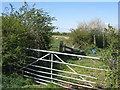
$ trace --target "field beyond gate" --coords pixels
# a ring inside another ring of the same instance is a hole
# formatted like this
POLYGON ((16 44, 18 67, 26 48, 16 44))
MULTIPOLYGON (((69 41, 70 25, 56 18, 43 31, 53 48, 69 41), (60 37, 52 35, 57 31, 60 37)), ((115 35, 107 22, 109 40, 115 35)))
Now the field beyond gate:
MULTIPOLYGON (((52 83, 56 85, 58 85, 62 87, 71 89, 88 88, 101 88, 101 84, 102 85, 105 85, 105 72, 107 72, 107 70, 102 68, 105 68, 106 66, 97 66, 96 62, 99 62, 99 65, 101 64, 102 65, 102 62, 100 62, 100 58, 96 57, 86 56, 72 54, 57 52, 43 50, 33 49, 28 49, 30 50, 43 53, 45 53, 47 54, 43 56, 38 58, 34 57, 30 57, 31 59, 35 59, 35 61, 24 67, 21 70, 25 77, 29 77, 30 78, 35 79, 36 82, 42 84, 47 85, 47 83, 52 83), (74 59, 78 59, 78 56, 80 60, 65 60, 64 61, 65 57, 72 57, 74 59), (91 66, 87 66, 87 63, 91 63, 91 66), (77 64, 74 64, 74 62, 77 62, 77 64), (45 65, 46 61, 48 63, 45 65), (61 58, 64 56, 64 59, 61 58)), ((105 86, 102 86, 103 87, 105 86)))

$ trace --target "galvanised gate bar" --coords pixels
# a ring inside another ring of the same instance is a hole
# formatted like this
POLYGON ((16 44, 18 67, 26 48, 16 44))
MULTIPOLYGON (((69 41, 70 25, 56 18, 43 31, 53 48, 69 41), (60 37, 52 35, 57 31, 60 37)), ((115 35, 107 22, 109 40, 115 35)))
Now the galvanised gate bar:
POLYGON ((47 83, 51 83, 65 88, 72 89, 72 90, 75 89, 61 84, 57 82, 66 83, 67 83, 74 86, 86 88, 96 88, 93 85, 97 82, 95 82, 85 79, 88 78, 97 80, 97 78, 93 76, 86 75, 79 73, 72 68, 71 66, 82 68, 84 68, 94 70, 107 71, 109 71, 105 69, 95 68, 84 66, 79 65, 75 64, 68 63, 63 60, 58 56, 60 55, 69 56, 81 58, 91 59, 96 60, 100 60, 100 58, 96 57, 87 56, 72 54, 58 52, 43 50, 36 49, 26 48, 29 50, 43 53, 47 53, 47 54, 39 58, 34 57, 30 57, 31 59, 35 59, 35 61, 20 69, 26 78, 27 77, 34 79, 37 83, 38 83, 42 84, 47 85, 47 83), (53 68, 53 64, 62 64, 67 66, 71 71, 72 72, 63 70, 53 68), (71 82, 54 77, 54 76, 61 77, 61 78, 65 78, 78 81, 82 82, 85 84, 81 84, 75 83, 71 81, 71 82), (58 72, 65 73, 73 75, 76 75, 80 77, 78 78, 77 78, 61 75, 57 73, 54 73, 54 71, 58 72), (40 62, 38 61, 43 62, 48 62, 50 63, 50 67, 46 67, 41 65, 37 65, 35 64, 40 62), (43 69, 50 70, 50 72, 41 70, 39 69, 43 69), (60 61, 55 61, 54 58, 54 57, 58 59, 60 61), (51 58, 49 59, 45 59, 45 57, 46 57, 48 56, 51 58), (35 69, 36 68, 38 69, 35 69), (43 74, 40 74, 41 73, 43 74), (44 75, 45 74, 47 75, 44 75))

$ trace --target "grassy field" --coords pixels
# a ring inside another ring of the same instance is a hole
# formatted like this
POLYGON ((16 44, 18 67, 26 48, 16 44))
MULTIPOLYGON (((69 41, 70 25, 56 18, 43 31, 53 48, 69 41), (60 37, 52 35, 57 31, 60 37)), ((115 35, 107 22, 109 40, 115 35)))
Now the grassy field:
MULTIPOLYGON (((97 83, 93 85, 96 87, 103 88, 109 87, 107 86, 106 75, 107 72, 106 71, 94 70, 82 68, 71 66, 77 73, 86 75, 93 76, 99 79, 96 80, 88 78, 84 78, 87 80, 95 81, 97 83)), ((78 65, 91 67, 95 68, 99 68, 106 69, 108 68, 105 63, 106 62, 104 62, 101 60, 94 60, 81 58, 80 60, 77 58, 69 57, 71 58, 63 58, 63 60, 67 62, 72 64, 76 64, 78 65)), ((51 45, 55 47, 53 47, 49 50, 56 51, 60 50, 59 49, 59 46, 60 40, 63 40, 65 44, 66 43, 68 45, 70 44, 68 40, 68 38, 63 37, 59 37, 55 38, 57 37, 52 37, 53 41, 52 39, 51 45)), ((107 57, 104 55, 107 53, 107 50, 105 50, 97 49, 97 53, 95 54, 90 54, 88 51, 87 55, 89 56, 93 56, 103 58, 107 57)), ((74 75, 63 73, 59 73, 60 75, 67 76, 75 78, 80 78, 76 75, 74 75)), ((71 71, 68 67, 64 65, 60 65, 60 69, 63 70, 67 71, 71 71)), ((65 80, 70 81, 81 84, 85 84, 85 83, 70 79, 60 78, 61 79, 65 80)), ((61 83, 68 86, 71 86, 65 83, 61 83)), ((108 51, 107 58, 109 56, 109 52, 108 51)))
MULTIPOLYGON (((96 82, 97 83, 93 86, 104 88, 106 87, 106 83, 105 85, 106 81, 105 82, 106 77, 106 72, 105 71, 95 70, 88 69, 82 68, 71 66, 73 70, 74 69, 77 73, 81 74, 95 77, 98 79, 96 80, 97 79, 85 78, 84 76, 84 79, 96 82)), ((104 68, 105 70, 106 66, 103 62, 99 61, 90 60, 86 59, 81 59, 83 60, 68 60, 67 62, 74 64, 76 64, 82 66, 86 66, 96 68, 104 68)), ((76 75, 74 75, 63 73, 58 73, 64 76, 74 77, 75 78, 80 78, 76 75)), ((64 66, 63 65, 61 69, 67 71, 71 71, 68 67, 64 66)), ((69 79, 65 79, 65 80, 70 81, 81 84, 84 84, 81 82, 69 79)))
POLYGON ((59 46, 61 39, 65 44, 69 44, 69 39, 68 41, 69 37, 67 36, 68 37, 64 36, 54 36, 56 35, 52 36, 51 45, 51 46, 50 50, 55 51, 59 51, 59 46))
MULTIPOLYGON (((33 80, 21 77, 22 76, 15 74, 17 75, 5 76, 3 74, 3 83, 2 87, 5 88, 41 88, 42 89, 46 88, 50 88, 50 90, 53 90, 59 88, 61 87, 52 84, 48 84, 46 87, 46 85, 36 84, 33 80)), ((97 78, 97 80, 95 79, 85 78, 84 76, 84 79, 91 81, 93 81, 97 83, 92 86, 99 88, 104 88, 108 87, 107 85, 106 76, 106 72, 104 71, 94 70, 82 68, 77 67, 73 66, 71 66, 77 73, 86 75, 93 76, 97 78)), ((72 64, 76 64, 82 66, 86 66, 96 68, 102 68, 107 69, 107 67, 104 62, 100 60, 94 60, 81 58, 79 61, 79 58, 73 57, 61 57, 64 61, 72 64)), ((59 37, 55 36, 56 37, 52 37, 51 46, 50 50, 55 51, 59 51, 59 46, 60 40, 62 40, 68 45, 70 45, 69 41, 67 40, 69 39, 64 36, 59 37)), ((97 54, 93 54, 87 53, 88 57, 89 56, 104 57, 105 59, 107 51, 108 50, 99 50, 101 49, 97 50, 97 54)), ((81 84, 85 84, 85 85, 87 84, 76 80, 59 77, 56 77, 56 78, 71 82, 81 84)), ((65 65, 59 64, 59 68, 60 70, 69 71, 71 72, 71 70, 65 65)), ((80 78, 76 75, 63 73, 59 72, 60 73, 56 73, 60 75, 67 76, 75 78, 80 78)), ((71 87, 75 87, 76 88, 75 86, 72 86, 69 84, 61 82, 56 82, 65 86, 71 87)), ((108 57, 109 55, 109 51, 107 55, 108 57)), ((63 89, 62 87, 61 89, 63 89)))

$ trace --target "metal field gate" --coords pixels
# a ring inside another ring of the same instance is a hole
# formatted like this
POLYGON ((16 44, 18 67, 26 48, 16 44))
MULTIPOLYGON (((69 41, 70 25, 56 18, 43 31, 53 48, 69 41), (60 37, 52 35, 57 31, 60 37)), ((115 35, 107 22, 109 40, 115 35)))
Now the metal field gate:
POLYGON ((51 83, 68 89, 72 89, 73 90, 76 85, 76 87, 89 88, 95 88, 94 85, 96 82, 92 81, 95 79, 96 81, 97 79, 97 78, 93 76, 87 75, 81 74, 83 73, 78 73, 78 71, 76 71, 71 67, 75 67, 88 69, 102 71, 107 71, 107 70, 99 68, 94 68, 80 65, 68 63, 61 59, 60 56, 66 56, 77 57, 82 59, 83 58, 89 59, 100 60, 100 58, 96 57, 87 56, 71 54, 58 52, 44 50, 32 49, 27 49, 30 50, 37 52, 45 53, 47 54, 39 58, 33 57, 29 57, 31 58, 35 60, 35 61, 22 68, 21 69, 21 70, 25 77, 28 77, 33 79, 38 83, 42 84, 47 85, 47 83, 51 83), (67 68, 71 70, 72 71, 67 71, 63 69, 63 70, 58 68, 54 68, 54 64, 55 66, 56 64, 58 65, 62 64, 60 65, 65 65, 67 68), (67 76, 59 74, 60 73, 65 73, 70 75, 68 76, 67 76), (46 62, 50 64, 45 66, 43 66, 44 62, 46 62), (82 83, 77 83, 73 81, 81 82, 82 83), (71 77, 75 75, 78 77, 71 77), (71 81, 67 81, 68 78, 71 81), (69 86, 67 85, 64 84, 69 84, 69 86), (93 80, 91 80, 92 78, 93 80))

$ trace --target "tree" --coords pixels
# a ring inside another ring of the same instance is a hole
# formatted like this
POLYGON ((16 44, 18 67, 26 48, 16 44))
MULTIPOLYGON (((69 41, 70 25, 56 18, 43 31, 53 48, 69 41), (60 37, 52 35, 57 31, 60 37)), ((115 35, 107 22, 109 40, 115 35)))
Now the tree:
POLYGON ((70 37, 71 43, 75 46, 80 48, 78 49, 85 49, 86 47, 87 45, 88 47, 88 42, 89 44, 91 40, 90 39, 92 38, 89 38, 89 34, 90 35, 88 31, 89 30, 81 29, 77 28, 79 29, 74 29, 76 30, 72 29, 69 37, 70 37))
MULTIPOLYGON (((11 73, 15 71, 17 69, 26 64, 27 64, 28 60, 27 56, 29 53, 24 49, 29 48, 47 49, 51 46, 49 46, 51 34, 52 30, 56 27, 54 26, 53 26, 51 22, 54 20, 55 20, 55 18, 50 16, 47 12, 43 11, 42 9, 38 9, 34 8, 34 4, 31 9, 28 4, 25 2, 23 6, 17 10, 15 10, 11 4, 9 10, 5 10, 7 11, 2 14, 2 30, 3 36, 2 34, 3 42, 2 48, 3 60, 3 72, 6 73, 11 73)), ((40 56, 39 52, 37 55, 38 56, 40 56)))
POLYGON ((72 29, 70 36, 70 41, 71 39, 73 44, 79 44, 77 45, 81 46, 81 50, 83 46, 85 48, 87 48, 88 45, 92 45, 93 44, 95 46, 102 48, 103 46, 103 34, 104 24, 98 19, 94 20, 89 23, 85 23, 85 22, 80 23, 76 29, 72 29))
POLYGON ((118 36, 119 38, 118 30, 114 28, 114 27, 109 24, 108 23, 108 28, 105 28, 105 35, 107 39, 108 46, 109 48, 118 49, 118 36))
POLYGON ((110 70, 107 75, 108 75, 108 79, 107 79, 112 89, 113 88, 119 88, 119 81, 120 83, 119 78, 119 69, 120 63, 119 65, 120 57, 120 53, 119 52, 120 48, 120 44, 119 37, 120 39, 119 30, 115 29, 114 27, 109 24, 108 25, 107 29, 106 27, 105 30, 105 36, 107 39, 107 46, 111 55, 111 59, 107 59, 103 62, 107 62, 106 63, 108 66, 110 70))
POLYGON ((102 33, 104 29, 104 25, 103 22, 100 19, 96 19, 91 21, 91 20, 88 26, 91 32, 93 33, 91 34, 93 36, 93 43, 95 46, 102 47, 102 45, 100 45, 101 42, 103 44, 103 42, 100 41, 99 40, 102 40, 101 34, 102 35, 102 33), (101 37, 101 39, 99 39, 101 37), (96 39, 99 39, 99 40, 96 39), (99 41, 99 42, 96 41, 99 41), (92 34, 93 34, 93 35, 92 34), (99 38, 98 37, 99 37, 99 38), (100 42, 100 43, 99 42, 100 42), (98 44, 99 43, 99 44, 98 44))

